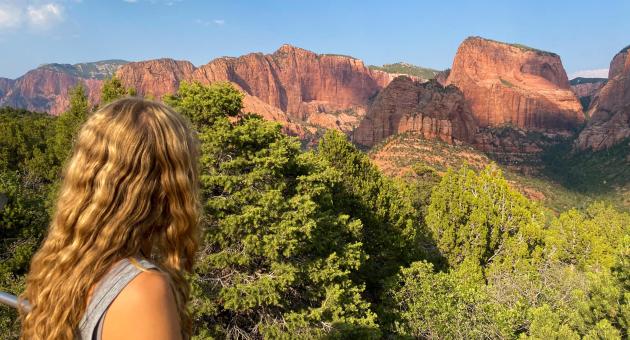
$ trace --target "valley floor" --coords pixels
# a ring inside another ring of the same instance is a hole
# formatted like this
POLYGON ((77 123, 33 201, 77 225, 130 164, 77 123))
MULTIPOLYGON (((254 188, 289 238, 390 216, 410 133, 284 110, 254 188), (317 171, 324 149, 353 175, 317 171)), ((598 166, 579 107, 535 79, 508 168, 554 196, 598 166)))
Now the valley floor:
MULTIPOLYGON (((540 157, 544 168, 534 171, 520 171, 515 167, 498 164, 511 185, 532 200, 538 201, 556 213, 575 207, 585 207, 595 201, 605 201, 613 204, 620 209, 630 211, 630 169, 628 156, 630 147, 623 143, 619 146, 610 150, 593 153, 585 153, 571 154, 569 142, 545 151, 540 157)), ((421 165, 433 167, 438 173, 443 174, 450 168, 456 169, 466 164, 470 167, 479 170, 495 161, 489 156, 469 146, 457 146, 434 140, 427 140, 413 133, 404 133, 389 138, 369 151, 369 157, 383 172, 392 177, 408 177, 413 175, 414 167, 421 165)))

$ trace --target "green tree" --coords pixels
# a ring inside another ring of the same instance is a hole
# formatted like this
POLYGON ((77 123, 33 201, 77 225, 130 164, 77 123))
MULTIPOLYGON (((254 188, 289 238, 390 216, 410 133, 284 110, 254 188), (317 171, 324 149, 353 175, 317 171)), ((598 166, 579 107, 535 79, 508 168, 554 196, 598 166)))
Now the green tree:
MULTIPOLYGON (((441 253, 452 267, 468 259, 476 260, 483 268, 498 255, 509 254, 505 249, 507 242, 521 230, 526 232, 533 225, 537 225, 537 215, 530 202, 519 193, 509 187, 498 168, 490 165, 478 174, 467 167, 463 167, 458 171, 449 170, 433 191, 426 221, 436 240, 441 253)), ((527 244, 527 249, 536 244, 527 244)))
POLYGON ((335 189, 339 184, 340 174, 310 153, 301 153, 298 140, 282 134, 280 126, 253 115, 241 115, 242 95, 229 84, 222 83, 205 86, 195 83, 183 85, 177 94, 165 99, 196 124, 201 142, 202 191, 205 209, 205 225, 204 248, 194 278, 194 310, 199 336, 238 337, 252 336, 309 338, 326 335, 336 335, 369 337, 378 335, 374 314, 370 310, 370 305, 362 297, 363 286, 352 281, 351 275, 360 268, 365 258, 359 238, 363 226, 360 221, 338 211, 333 200, 335 189), (235 122, 228 119, 239 115, 235 122))
POLYGON ((136 95, 136 90, 133 88, 126 88, 122 83, 120 79, 115 76, 107 79, 103 82, 103 86, 101 91, 101 95, 100 104, 102 106, 117 99, 121 98, 125 96, 132 96, 136 95))
POLYGON ((213 125, 216 119, 228 117, 235 117, 241 113, 243 106, 242 104, 243 94, 234 88, 230 83, 224 82, 215 83, 209 88, 198 82, 182 82, 176 94, 164 97, 165 102, 173 107, 177 110, 186 114, 195 125, 208 127, 213 125))
POLYGON ((48 151, 50 141, 54 135, 54 127, 56 123, 55 117, 44 114, 9 108, 0 108, 0 170, 5 170, 12 171, 19 170, 27 173, 32 180, 40 178, 51 178, 52 174, 50 170, 54 167, 54 159, 48 151))
POLYGON ((611 206, 601 203, 595 203, 583 211, 572 209, 563 213, 551 223, 546 241, 548 254, 553 258, 568 264, 576 265, 583 270, 601 267, 609 269, 613 267, 617 258, 628 244, 624 237, 630 234, 630 214, 619 213, 611 206))
POLYGON ((369 297, 374 302, 378 302, 385 279, 395 274, 401 266, 406 266, 419 259, 430 258, 435 254, 435 247, 422 221, 420 213, 413 203, 414 194, 403 182, 391 180, 382 174, 371 162, 367 156, 348 142, 346 136, 336 131, 328 131, 320 141, 317 150, 317 155, 340 172, 341 186, 334 204, 343 211, 351 212, 364 223, 361 240, 369 257, 366 264, 361 271, 358 280, 367 284, 369 297))
POLYGON ((58 117, 56 122, 55 133, 52 149, 53 153, 59 164, 63 163, 69 156, 71 152, 74 139, 75 139, 80 127, 85 121, 89 112, 89 105, 87 95, 83 86, 80 84, 70 90, 70 104, 69 109, 58 117))
MULTIPOLYGON (((40 184, 29 176, 22 176, 19 171, 0 171, 0 236, 0 291, 5 291, 17 295, 21 293, 24 289, 25 278, 31 258, 38 247, 46 230, 49 219, 47 211, 47 187, 40 184)), ((5 306, 0 306, 0 332, 3 338, 17 338, 19 333, 19 323, 16 311, 5 306)))
POLYGON ((487 293, 480 267, 475 263, 466 262, 449 272, 434 272, 432 264, 422 261, 413 263, 409 268, 403 268, 399 274, 388 282, 385 299, 386 311, 390 316, 385 327, 388 331, 399 336, 415 338, 436 339, 463 339, 500 338, 510 336, 513 330, 502 323, 499 317, 503 315, 505 307, 492 303, 487 293))

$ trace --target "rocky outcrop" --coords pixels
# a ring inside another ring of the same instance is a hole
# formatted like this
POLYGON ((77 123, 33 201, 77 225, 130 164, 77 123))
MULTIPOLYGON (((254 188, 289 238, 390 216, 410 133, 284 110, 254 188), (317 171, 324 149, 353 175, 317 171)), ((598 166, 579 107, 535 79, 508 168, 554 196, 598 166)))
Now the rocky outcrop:
POLYGON ((117 75, 125 85, 136 88, 139 94, 152 96, 159 100, 163 95, 174 93, 182 81, 198 81, 204 84, 209 84, 220 81, 230 81, 245 93, 245 111, 255 112, 284 124, 288 122, 305 123, 327 128, 333 128, 345 131, 352 130, 366 111, 369 101, 394 77, 390 74, 382 71, 368 69, 360 60, 348 56, 330 55, 319 55, 309 51, 288 45, 284 45, 272 54, 252 53, 237 58, 225 57, 216 59, 196 69, 190 62, 162 59, 126 64, 117 71, 117 75))
POLYGON ((599 91, 605 84, 608 78, 587 78, 579 77, 571 80, 570 83, 571 90, 574 92, 579 99, 584 111, 587 111, 589 107, 592 100, 599 91))
POLYGON ((44 66, 28 72, 23 76, 10 83, 4 95, 0 97, 0 106, 9 106, 27 109, 32 111, 45 112, 56 115, 64 111, 69 106, 69 90, 76 85, 81 84, 86 88, 89 100, 91 104, 98 103, 102 81, 97 79, 89 79, 78 77, 69 73, 48 67, 44 66))
POLYGON ((254 53, 236 58, 225 57, 216 59, 198 68, 189 62, 169 59, 160 59, 129 63, 122 61, 108 61, 73 65, 63 64, 47 64, 16 80, 0 80, 0 104, 57 114, 64 111, 68 105, 68 89, 80 83, 86 85, 92 104, 98 103, 102 79, 115 73, 126 86, 135 88, 139 94, 160 100, 164 95, 174 93, 182 81, 198 81, 205 84, 221 81, 230 81, 246 94, 244 102, 246 111, 257 112, 263 116, 280 122, 288 126, 292 123, 339 129, 346 132, 355 128, 366 110, 371 99, 393 79, 394 75, 381 71, 368 69, 361 60, 347 56, 318 54, 285 44, 273 54, 254 53))
POLYGON ((92 105, 98 104, 103 79, 112 75, 116 69, 128 62, 120 60, 107 60, 92 63, 68 64, 46 64, 39 67, 14 80, 4 78, 0 78, 0 106, 11 106, 39 112, 47 112, 56 116, 66 110, 69 104, 69 90, 80 83, 86 88, 89 101, 92 105))
POLYGON ((474 120, 465 102, 464 97, 460 90, 453 86, 444 87, 434 80, 424 83, 412 80, 408 77, 402 76, 397 78, 379 93, 370 109, 353 134, 353 139, 355 143, 366 146, 371 146, 392 135, 405 132, 414 132, 420 134, 427 139, 438 139, 452 144, 463 141, 467 142, 471 141, 476 128, 474 120))
POLYGON ((476 119, 481 127, 509 125, 528 130, 549 131, 570 130, 580 125, 584 119, 580 104, 570 88, 566 73, 558 55, 515 44, 508 44, 477 37, 472 37, 465 40, 459 47, 446 83, 455 85, 461 89, 476 119))
POLYGON ((613 59, 610 65, 608 81, 599 91, 589 109, 589 114, 590 118, 585 129, 580 134, 576 142, 576 148, 583 150, 588 149, 599 150, 608 148, 630 137, 630 45, 617 54, 613 59))
POLYGON ((216 59, 196 70, 192 78, 205 84, 217 81, 230 81, 236 83, 247 93, 254 96, 271 105, 279 108, 294 119, 308 122, 312 113, 329 113, 351 109, 364 113, 370 99, 391 80, 386 72, 368 70, 361 60, 346 56, 332 55, 319 55, 309 51, 288 45, 284 45, 272 54, 253 53, 237 58, 222 58, 216 59))
POLYGON ((117 70, 116 75, 125 86, 134 88, 139 94, 160 100, 164 95, 175 93, 179 87, 180 82, 184 80, 191 80, 195 67, 191 62, 164 58, 153 60, 128 63, 117 70))

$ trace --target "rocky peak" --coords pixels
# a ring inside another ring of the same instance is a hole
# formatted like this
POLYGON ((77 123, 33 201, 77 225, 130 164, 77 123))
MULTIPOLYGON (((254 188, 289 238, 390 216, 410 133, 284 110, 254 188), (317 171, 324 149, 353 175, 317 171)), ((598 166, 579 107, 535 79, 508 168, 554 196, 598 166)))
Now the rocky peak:
POLYGON ((630 66, 630 46, 628 46, 623 49, 617 54, 615 56, 611 62, 609 70, 609 74, 608 78, 610 79, 618 76, 625 73, 629 72, 630 66))
POLYGON ((559 56, 553 53, 539 50, 519 44, 508 44, 478 37, 469 37, 459 47, 446 83, 455 85, 461 89, 476 119, 482 127, 509 125, 528 130, 549 131, 568 131, 580 125, 584 119, 580 103, 570 89, 568 79, 559 56))
POLYGON ((315 55, 315 53, 289 44, 284 43, 286 44, 281 45, 273 54, 282 54, 301 53, 307 53, 315 55))
POLYGON ((66 72, 55 67, 39 67, 10 82, 6 91, 0 98, 0 106, 8 106, 27 109, 32 111, 45 112, 55 115, 57 115, 64 111, 69 106, 69 90, 73 87, 79 84, 83 85, 87 91, 88 98, 91 104, 95 104, 100 96, 101 80, 90 78, 79 77, 70 72, 66 72))

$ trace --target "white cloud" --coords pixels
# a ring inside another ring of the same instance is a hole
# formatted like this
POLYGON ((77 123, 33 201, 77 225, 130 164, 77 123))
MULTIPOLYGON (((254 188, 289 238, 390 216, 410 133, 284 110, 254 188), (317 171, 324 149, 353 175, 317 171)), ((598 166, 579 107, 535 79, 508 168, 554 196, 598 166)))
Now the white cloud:
MULTIPOLYGON (((59 23, 65 21, 65 9, 59 0, 46 1, 32 0, 0 0, 0 32, 5 30, 16 29, 27 27, 36 30, 46 30, 59 23)), ((82 0, 72 0, 77 4, 82 0)))
POLYGON ((22 21, 22 14, 20 8, 16 7, 9 4, 0 4, 0 29, 14 28, 19 26, 22 21))
POLYGON ((29 23, 33 28, 42 29, 46 29, 50 27, 55 24, 64 20, 64 8, 60 4, 52 3, 48 3, 37 6, 31 5, 27 7, 27 18, 29 23))
POLYGON ((223 25, 225 24, 225 20, 223 19, 216 19, 212 21, 214 22, 212 23, 215 23, 217 25, 223 25))
POLYGON ((123 0, 124 2, 131 3, 135 3, 139 0, 123 0))
POLYGON ((590 70, 585 70, 577 71, 569 75, 569 79, 573 79, 578 77, 591 78, 607 78, 609 69, 594 69, 590 70))

